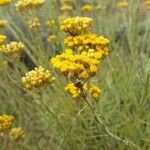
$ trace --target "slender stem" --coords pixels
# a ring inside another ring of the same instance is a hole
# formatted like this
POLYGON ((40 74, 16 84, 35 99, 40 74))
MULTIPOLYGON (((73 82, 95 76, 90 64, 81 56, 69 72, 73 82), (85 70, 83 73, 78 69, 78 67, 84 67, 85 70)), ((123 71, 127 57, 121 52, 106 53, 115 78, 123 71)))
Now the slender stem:
POLYGON ((107 135, 115 140, 116 140, 125 144, 129 146, 129 145, 132 146, 136 147, 137 149, 141 149, 132 141, 128 141, 130 140, 123 139, 114 134, 109 131, 109 130, 105 125, 101 118, 97 116, 97 115, 91 103, 88 101, 91 99, 86 96, 86 98, 84 98, 87 104, 91 110, 92 114, 93 113, 95 121, 98 123, 100 127, 107 135))

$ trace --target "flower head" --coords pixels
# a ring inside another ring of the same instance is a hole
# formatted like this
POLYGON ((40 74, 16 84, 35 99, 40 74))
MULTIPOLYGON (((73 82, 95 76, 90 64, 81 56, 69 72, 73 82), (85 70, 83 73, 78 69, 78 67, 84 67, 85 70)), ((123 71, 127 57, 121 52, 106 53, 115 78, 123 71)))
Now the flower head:
POLYGON ((83 17, 77 17, 79 16, 73 18, 69 18, 63 21, 61 25, 61 30, 67 33, 68 33, 73 36, 86 33, 89 32, 89 31, 91 28, 92 19, 91 18, 83 17))
POLYGON ((35 29, 40 27, 41 25, 41 24, 38 18, 34 18, 33 20, 28 21, 28 27, 31 29, 35 29))
POLYGON ((0 115, 0 133, 4 132, 6 130, 11 128, 14 118, 13 116, 7 115, 0 115))
POLYGON ((50 70, 45 70, 44 68, 40 66, 39 68, 36 67, 35 69, 28 72, 28 74, 27 72, 23 78, 22 76, 22 82, 24 87, 28 89, 32 89, 41 87, 47 83, 52 83, 55 79, 56 78, 52 77, 49 71, 50 70))
POLYGON ((89 91, 90 94, 92 98, 97 99, 98 99, 98 98, 101 93, 101 89, 98 87, 94 85, 91 85, 89 91))
POLYGON ((23 130, 20 126, 19 128, 12 128, 9 134, 10 138, 15 140, 19 140, 19 139, 24 137, 25 135, 23 130))
POLYGON ((24 45, 20 42, 13 42, 9 43, 10 44, 0 46, 0 52, 4 53, 6 55, 11 57, 15 57, 20 55, 24 49, 24 45))

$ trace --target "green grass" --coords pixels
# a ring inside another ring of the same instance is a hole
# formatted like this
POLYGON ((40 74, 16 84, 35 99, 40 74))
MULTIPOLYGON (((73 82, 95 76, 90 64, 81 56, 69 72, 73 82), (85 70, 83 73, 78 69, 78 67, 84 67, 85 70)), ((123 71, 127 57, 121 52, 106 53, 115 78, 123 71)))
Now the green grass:
POLYGON ((126 141, 128 140, 134 142, 128 145, 123 142, 109 136, 101 127, 97 128, 96 122, 90 109, 84 102, 76 102, 65 92, 64 88, 68 81, 62 76, 57 74, 49 62, 49 58, 64 50, 64 46, 63 41, 65 37, 59 28, 59 18, 60 14, 58 1, 54 1, 47 0, 46 4, 37 13, 41 20, 42 26, 40 31, 31 31, 26 25, 27 18, 34 17, 25 13, 16 12, 14 6, 15 1, 9 6, 0 10, 0 18, 8 18, 9 24, 4 32, 10 40, 22 41, 25 45, 25 52, 28 57, 26 65, 23 61, 17 60, 9 60, 9 65, 3 66, 1 62, 6 58, 0 53, 0 114, 15 115, 15 126, 21 126, 25 131, 26 137, 20 141, 14 142, 4 139, 0 137, 0 149, 13 150, 47 150, 54 149, 93 150, 110 150, 138 150, 136 149, 146 150, 150 150, 150 115, 149 111, 150 105, 150 34, 149 22, 150 23, 149 13, 139 1, 129 0, 129 7, 120 9, 115 7, 116 2, 109 0, 105 1, 101 0, 88 1, 92 4, 96 1, 104 7, 98 12, 93 12, 89 14, 85 14, 81 13, 79 7, 83 3, 78 0, 74 0, 74 8, 72 16, 88 16, 94 19, 93 31, 97 34, 107 37, 110 41, 110 56, 106 59, 102 60, 97 75, 89 81, 95 84, 102 88, 102 94, 98 102, 94 104, 95 111, 110 131, 115 135, 126 141), (21 84, 21 77, 34 66, 40 65, 49 69, 56 78, 56 82, 50 86, 42 88, 42 98, 38 95, 36 91, 28 91, 23 88, 21 84), (56 43, 49 43, 45 40, 49 32, 45 27, 44 23, 48 18, 55 19, 57 23, 53 30, 50 31, 51 34, 55 34, 59 37, 56 43), (42 102, 42 99, 46 105, 46 107, 42 102))

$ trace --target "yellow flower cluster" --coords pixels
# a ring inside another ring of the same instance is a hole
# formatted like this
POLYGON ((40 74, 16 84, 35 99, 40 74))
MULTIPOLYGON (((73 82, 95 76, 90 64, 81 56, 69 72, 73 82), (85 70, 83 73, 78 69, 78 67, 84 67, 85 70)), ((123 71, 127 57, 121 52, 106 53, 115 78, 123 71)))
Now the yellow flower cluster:
POLYGON ((69 84, 65 87, 65 90, 70 94, 72 98, 74 98, 78 100, 80 99, 80 96, 81 90, 78 88, 72 83, 71 83, 69 84))
POLYGON ((128 7, 128 5, 127 1, 124 0, 117 3, 118 8, 119 7, 124 8, 128 7))
POLYGON ((7 20, 0 20, 0 28, 2 28, 6 26, 8 22, 7 20))
POLYGON ((78 85, 73 84, 75 83, 70 83, 65 87, 65 91, 69 93, 73 99, 74 98, 76 100, 80 100, 82 98, 81 93, 81 88, 83 88, 83 90, 87 90, 87 85, 86 84, 80 85, 83 87, 78 87, 78 85))
POLYGON ((101 89, 98 87, 94 85, 91 85, 89 90, 89 94, 90 94, 92 98, 97 99, 98 99, 98 98, 101 93, 101 89))
POLYGON ((44 69, 44 68, 40 66, 38 69, 37 67, 33 70, 32 70, 25 74, 25 77, 22 78, 22 82, 24 87, 28 89, 38 88, 42 86, 47 83, 52 83, 55 79, 56 78, 52 77, 49 71, 44 69))
POLYGON ((4 44, 5 40, 6 42, 7 36, 0 34, 0 45, 4 44))
POLYGON ((40 27, 41 25, 41 24, 38 18, 34 18, 33 20, 28 21, 28 27, 31 29, 35 29, 40 27))
POLYGON ((16 10, 21 11, 25 9, 33 9, 38 8, 46 1, 44 0, 17 0, 19 1, 15 4, 16 10))
POLYGON ((57 56, 51 59, 51 64, 52 62, 53 67, 60 71, 64 76, 66 76, 72 80, 72 81, 77 80, 81 81, 81 82, 86 80, 95 75, 97 71, 97 69, 99 62, 96 58, 92 57, 87 57, 87 53, 85 52, 84 52, 80 54, 73 54, 73 52, 70 48, 60 55, 57 55, 57 56))
POLYGON ((74 50, 79 53, 86 51, 87 52, 91 51, 92 48, 95 51, 93 52, 98 52, 102 54, 103 57, 107 56, 109 51, 108 46, 109 42, 110 41, 102 36, 98 36, 94 34, 89 33, 89 34, 74 36, 76 37, 72 36, 68 36, 65 40, 64 42, 69 48, 74 50))
POLYGON ((89 4, 86 4, 81 7, 81 11, 86 12, 91 12, 93 10, 93 6, 89 4))
POLYGON ((14 140, 19 140, 19 139, 24 137, 25 135, 23 129, 20 127, 16 128, 12 128, 9 134, 10 138, 14 140))
POLYGON ((13 116, 5 115, 0 115, 0 133, 3 133, 5 130, 10 129, 14 120, 14 117, 13 116))
POLYGON ((73 36, 81 34, 85 34, 85 33, 89 32, 89 31, 91 28, 92 19, 90 18, 85 17, 81 17, 77 16, 78 17, 70 18, 69 18, 63 21, 61 25, 61 30, 66 32, 67 33, 68 33, 73 36))
POLYGON ((7 5, 12 1, 10 0, 0 0, 0 6, 4 6, 7 5))
POLYGON ((9 44, 0 46, 0 52, 5 53, 3 54, 7 55, 11 57, 15 57, 19 56, 24 49, 24 45, 20 42, 12 42, 9 44))

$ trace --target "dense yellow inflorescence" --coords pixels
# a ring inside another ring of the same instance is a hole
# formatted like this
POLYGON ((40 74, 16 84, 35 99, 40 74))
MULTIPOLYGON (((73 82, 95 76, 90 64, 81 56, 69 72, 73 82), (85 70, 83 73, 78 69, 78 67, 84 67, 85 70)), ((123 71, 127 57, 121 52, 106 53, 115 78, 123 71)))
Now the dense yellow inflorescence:
POLYGON ((61 25, 61 30, 73 36, 81 34, 85 34, 85 33, 89 32, 89 31, 91 28, 92 19, 91 18, 83 17, 77 17, 79 16, 73 18, 69 18, 63 21, 61 25))
POLYGON ((19 1, 15 4, 16 10, 21 11, 25 9, 35 9, 41 7, 39 6, 43 6, 41 5, 46 1, 44 0, 17 0, 19 1))
POLYGON ((73 54, 73 51, 71 49, 67 49, 65 52, 60 55, 58 55, 55 57, 51 59, 51 64, 52 62, 53 67, 60 71, 64 76, 66 76, 72 80, 75 80, 84 81, 90 78, 91 77, 95 76, 99 62, 96 58, 92 57, 87 57, 87 53, 85 52, 84 52, 80 54, 73 54))
POLYGON ((15 57, 20 56, 20 55, 24 49, 24 45, 20 42, 12 42, 6 45, 1 45, 0 48, 0 52, 4 53, 6 55, 11 57, 15 57))
POLYGON ((7 38, 7 36, 0 34, 0 45, 4 44, 7 38))
POLYGON ((13 123, 14 119, 14 117, 9 115, 0 115, 0 133, 3 133, 5 130, 10 129, 13 123))
POLYGON ((72 98, 74 98, 78 100, 80 99, 80 95, 81 93, 80 89, 76 87, 73 83, 68 84, 65 88, 65 92, 66 91, 70 94, 72 98))
POLYGON ((29 20, 28 23, 28 27, 31 29, 36 29, 40 27, 41 25, 40 20, 37 18, 32 19, 34 20, 29 20))
POLYGON ((94 34, 89 33, 89 34, 74 36, 76 37, 72 36, 68 36, 65 40, 64 42, 69 48, 74 50, 79 53, 86 51, 87 52, 91 51, 92 48, 95 51, 93 52, 98 52, 102 54, 103 57, 107 56, 109 51, 108 46, 109 42, 110 41, 102 36, 98 36, 94 34))
POLYGON ((128 5, 127 1, 123 0, 124 1, 121 1, 117 3, 117 7, 125 8, 129 6, 128 5))
POLYGON ((98 99, 100 94, 101 94, 101 89, 98 87, 94 85, 91 85, 89 90, 89 94, 90 94, 92 98, 97 99, 98 99))
POLYGON ((44 68, 40 66, 38 69, 37 67, 33 70, 32 70, 25 74, 25 75, 22 79, 23 86, 28 89, 31 89, 38 88, 46 84, 47 83, 51 83, 56 79, 50 74, 49 70, 45 70, 44 68))
POLYGON ((10 138, 14 140, 18 140, 24 137, 25 135, 23 130, 20 126, 19 128, 12 128, 9 134, 10 138))
POLYGON ((89 4, 86 4, 81 7, 81 11, 86 12, 91 12, 93 10, 93 6, 89 4))
POLYGON ((7 5, 12 1, 10 0, 0 0, 0 6, 4 6, 7 5))
POLYGON ((0 28, 6 27, 6 26, 8 23, 8 21, 6 20, 0 20, 0 28))

